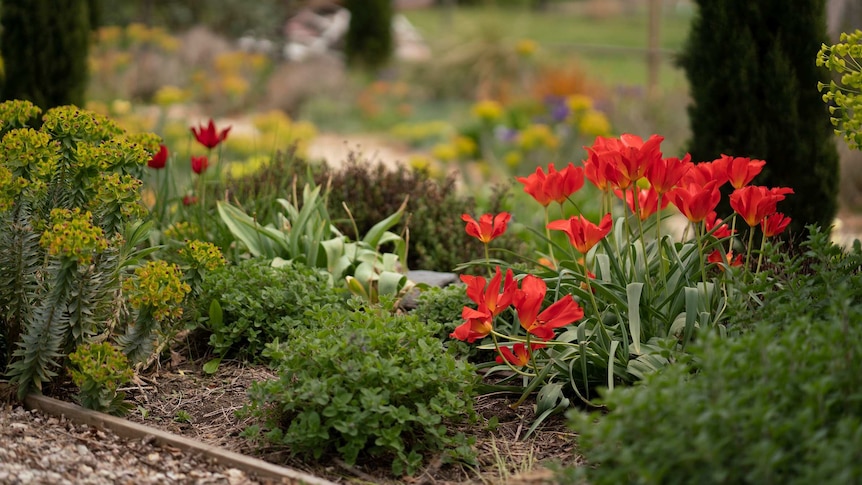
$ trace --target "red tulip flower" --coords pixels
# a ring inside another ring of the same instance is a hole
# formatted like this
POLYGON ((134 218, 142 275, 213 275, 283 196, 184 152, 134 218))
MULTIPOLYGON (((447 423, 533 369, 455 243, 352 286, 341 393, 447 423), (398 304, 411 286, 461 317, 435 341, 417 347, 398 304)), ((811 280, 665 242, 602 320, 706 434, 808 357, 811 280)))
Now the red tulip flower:
POLYGON ((728 158, 720 158, 710 162, 704 162, 693 164, 692 169, 685 174, 680 185, 696 184, 704 187, 709 181, 715 181, 718 189, 728 181, 727 167, 729 160, 728 158))
POLYGON ((193 205, 197 203, 198 199, 196 196, 192 195, 187 195, 183 197, 182 202, 184 206, 188 206, 193 205))
POLYGON ((737 267, 743 265, 742 254, 738 254, 735 258, 732 251, 725 254, 722 254, 719 250, 715 250, 708 256, 707 261, 711 263, 719 263, 726 264, 732 267, 737 267))
POLYGON ((493 328, 493 317, 486 313, 464 307, 462 311, 462 316, 465 320, 465 323, 455 328, 450 337, 470 343, 472 343, 485 337, 490 334, 493 328))
POLYGON ((749 183, 757 175, 761 172, 766 162, 762 160, 753 160, 749 158, 736 157, 738 158, 722 155, 722 158, 727 160, 727 176, 730 183, 736 189, 741 188, 749 183))
POLYGON ((485 278, 479 276, 465 275, 461 275, 461 280, 466 284, 467 288, 466 293, 469 298, 476 303, 480 311, 486 311, 492 316, 496 316, 508 307, 511 303, 517 286, 511 269, 507 269, 504 282, 499 265, 496 269, 495 274, 487 285, 485 278), (503 281, 503 286, 502 293, 500 286, 503 281))
POLYGON ((576 167, 570 162, 564 170, 556 171, 553 162, 548 167, 548 174, 544 172, 541 167, 537 167, 535 173, 527 177, 517 177, 518 181, 524 184, 524 191, 530 195, 543 206, 547 206, 553 201, 563 204, 569 196, 581 189, 584 183, 584 168, 576 167))
POLYGON ((159 150, 147 163, 148 167, 158 170, 165 167, 168 156, 168 150, 165 144, 161 144, 159 150))
POLYGON ((668 195, 671 201, 687 218, 691 222, 697 223, 703 221, 709 213, 714 211, 721 197, 717 182, 713 180, 704 185, 700 185, 695 183, 688 183, 669 192, 668 195))
POLYGON ((503 284, 502 293, 500 287, 503 277, 498 266, 495 273, 487 285, 485 278, 471 275, 462 275, 461 279, 467 286, 467 296, 477 304, 477 308, 464 307, 461 314, 466 322, 455 328, 450 336, 457 339, 471 343, 488 335, 493 328, 493 321, 494 317, 510 306, 513 300, 517 286, 511 269, 507 270, 503 284))
POLYGON ((230 126, 218 132, 214 123, 213 119, 210 119, 206 127, 202 124, 198 127, 190 127, 197 141, 209 149, 216 147, 220 142, 226 139, 231 127, 230 126))
POLYGON ((658 135, 652 135, 645 143, 640 137, 630 134, 624 134, 618 139, 597 137, 596 141, 589 151, 596 156, 603 168, 602 176, 610 183, 616 187, 625 190, 645 175, 647 168, 652 164, 661 159, 660 144, 664 138, 658 135), (613 167, 612 171, 608 166, 613 167))
POLYGON ((481 216, 478 222, 467 214, 462 214, 461 219, 468 224, 465 229, 468 235, 475 237, 485 244, 496 238, 504 233, 511 218, 511 213, 503 212, 494 216, 491 214, 485 214, 481 216))
POLYGON ((792 189, 786 188, 771 189, 761 186, 746 186, 734 191, 730 196, 730 205, 746 222, 749 226, 753 227, 759 225, 767 215, 775 213, 777 203, 785 198, 785 194, 793 192, 792 189))
POLYGON ((704 220, 706 231, 711 232, 715 238, 720 239, 729 237, 736 231, 732 231, 722 219, 718 218, 716 212, 714 210, 708 214, 704 220))
POLYGON ((517 367, 523 367, 528 364, 533 350, 546 347, 544 344, 532 343, 531 342, 529 351, 524 343, 515 343, 511 348, 507 346, 500 346, 499 349, 500 355, 497 356, 495 360, 499 363, 503 363, 504 360, 517 367))
MULTIPOLYGON (((645 221, 658 211, 658 192, 652 188, 646 189, 634 188, 625 192, 626 202, 632 213, 635 213, 634 197, 635 191, 637 191, 638 203, 637 210, 637 214, 640 220, 645 221)), ((669 201, 665 197, 662 201, 661 209, 663 209, 667 206, 669 201)), ((623 193, 618 190, 614 192, 618 197, 622 198, 623 193)))
POLYGON ((683 159, 675 158, 665 158, 659 159, 647 167, 645 176, 650 183, 652 187, 658 194, 663 195, 679 185, 683 178, 694 165, 691 161, 691 156, 687 153, 683 159))
POLYGON ((603 218, 598 225, 594 224, 583 216, 581 215, 574 216, 567 220, 563 219, 550 222, 547 226, 548 229, 562 231, 566 233, 571 243, 580 253, 585 254, 591 249, 610 232, 612 225, 612 217, 609 212, 603 218))
POLYGON ((791 222, 791 218, 785 216, 784 214, 776 212, 765 217, 761 222, 761 227, 764 237, 772 237, 782 233, 791 222))
POLYGON ((523 280, 515 296, 515 305, 521 325, 528 332, 543 340, 548 340, 554 338, 554 329, 568 325, 584 317, 583 309, 573 299, 571 294, 567 294, 540 313, 539 311, 544 301, 547 289, 545 282, 540 278, 528 274, 523 280))
POLYGON ((199 175, 203 173, 207 170, 208 166, 208 160, 206 156, 191 156, 191 165, 193 172, 199 175))
POLYGON ((588 152, 588 156, 584 162, 584 176, 591 182, 601 191, 606 192, 610 189, 610 180, 616 178, 616 170, 617 160, 620 156, 618 153, 602 150, 599 140, 605 140, 601 137, 598 137, 593 147, 583 147, 588 152))

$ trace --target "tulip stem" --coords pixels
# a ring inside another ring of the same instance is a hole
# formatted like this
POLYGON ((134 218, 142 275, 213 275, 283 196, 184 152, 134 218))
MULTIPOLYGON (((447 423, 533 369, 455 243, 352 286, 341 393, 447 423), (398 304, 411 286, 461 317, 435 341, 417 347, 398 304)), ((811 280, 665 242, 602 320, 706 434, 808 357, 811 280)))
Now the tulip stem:
POLYGON ((550 230, 548 226, 550 222, 549 217, 549 210, 548 205, 544 206, 545 225, 546 239, 548 240, 549 248, 549 253, 550 261, 555 270, 557 267, 556 260, 555 260, 553 248, 553 242, 551 238, 550 230))

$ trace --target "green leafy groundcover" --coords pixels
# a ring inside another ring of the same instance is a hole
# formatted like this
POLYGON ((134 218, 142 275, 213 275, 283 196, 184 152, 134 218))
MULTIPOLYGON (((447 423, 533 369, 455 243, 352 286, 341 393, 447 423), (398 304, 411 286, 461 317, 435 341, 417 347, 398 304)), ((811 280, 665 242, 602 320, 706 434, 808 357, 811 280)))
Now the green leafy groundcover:
POLYGON ((246 433, 250 438, 260 434, 271 443, 288 447, 292 453, 320 458, 324 454, 337 453, 349 464, 376 456, 392 463, 393 475, 412 474, 420 468, 426 453, 445 451, 445 456, 457 459, 469 459, 473 456, 468 438, 447 429, 447 423, 476 419, 474 408, 476 369, 446 352, 441 341, 435 337, 440 325, 429 324, 412 315, 394 315, 375 307, 355 305, 352 309, 341 311, 322 309, 307 317, 319 323, 319 327, 292 334, 290 341, 269 343, 264 353, 278 369, 279 379, 255 384, 249 394, 251 403, 247 411, 263 420, 264 425, 251 427, 246 433))
POLYGON ((709 336, 695 348, 689 361, 672 366, 631 388, 618 388, 604 396, 609 414, 570 412, 572 423, 579 436, 581 451, 592 466, 566 471, 560 481, 572 482, 585 478, 590 484, 649 483, 673 484, 736 483, 769 484, 862 483, 862 286, 859 270, 862 257, 858 245, 852 254, 845 254, 828 244, 823 234, 814 234, 808 244, 804 264, 792 263, 792 268, 807 268, 806 275, 790 274, 771 280, 773 291, 757 311, 737 315, 737 319, 757 322, 750 331, 729 340, 709 336))

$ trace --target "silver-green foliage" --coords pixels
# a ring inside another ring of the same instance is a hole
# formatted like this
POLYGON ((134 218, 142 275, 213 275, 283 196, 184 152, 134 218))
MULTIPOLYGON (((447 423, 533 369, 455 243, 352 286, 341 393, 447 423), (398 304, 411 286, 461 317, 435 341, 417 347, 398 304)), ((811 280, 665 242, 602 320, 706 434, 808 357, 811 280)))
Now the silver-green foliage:
POLYGON ((97 334, 108 332, 119 322, 118 292, 122 271, 136 255, 134 248, 146 234, 138 224, 147 211, 139 201, 140 175, 156 144, 153 137, 128 135, 108 118, 70 106, 51 109, 36 123, 41 111, 27 101, 8 101, 0 105, 0 270, 0 340, 3 346, 0 356, 0 371, 8 374, 19 386, 19 396, 40 388, 55 376, 62 359, 82 343, 97 334))

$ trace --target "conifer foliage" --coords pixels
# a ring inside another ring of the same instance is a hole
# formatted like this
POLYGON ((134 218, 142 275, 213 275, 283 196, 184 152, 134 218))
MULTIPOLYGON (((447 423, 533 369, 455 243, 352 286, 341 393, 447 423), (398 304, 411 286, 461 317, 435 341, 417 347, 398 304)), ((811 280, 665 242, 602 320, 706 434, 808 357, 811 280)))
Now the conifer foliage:
POLYGON ((815 66, 815 59, 819 48, 826 39, 825 4, 824 0, 801 0, 793 2, 792 9, 784 0, 697 0, 698 9, 680 62, 690 82, 692 101, 689 111, 692 134, 689 150, 694 161, 707 161, 729 154, 766 160, 768 164, 755 181, 758 185, 792 187, 797 195, 781 207, 793 220, 790 233, 799 233, 807 224, 830 225, 837 209, 838 158, 827 108, 822 102, 817 87, 818 81, 828 82, 828 72, 815 66))
POLYGON ((3 100, 21 99, 30 101, 44 110, 57 106, 73 104, 83 106, 87 81, 87 61, 90 31, 90 18, 89 5, 94 2, 62 0, 3 0, 0 15, 2 30, 0 41, 5 74, 0 93, 3 100))

